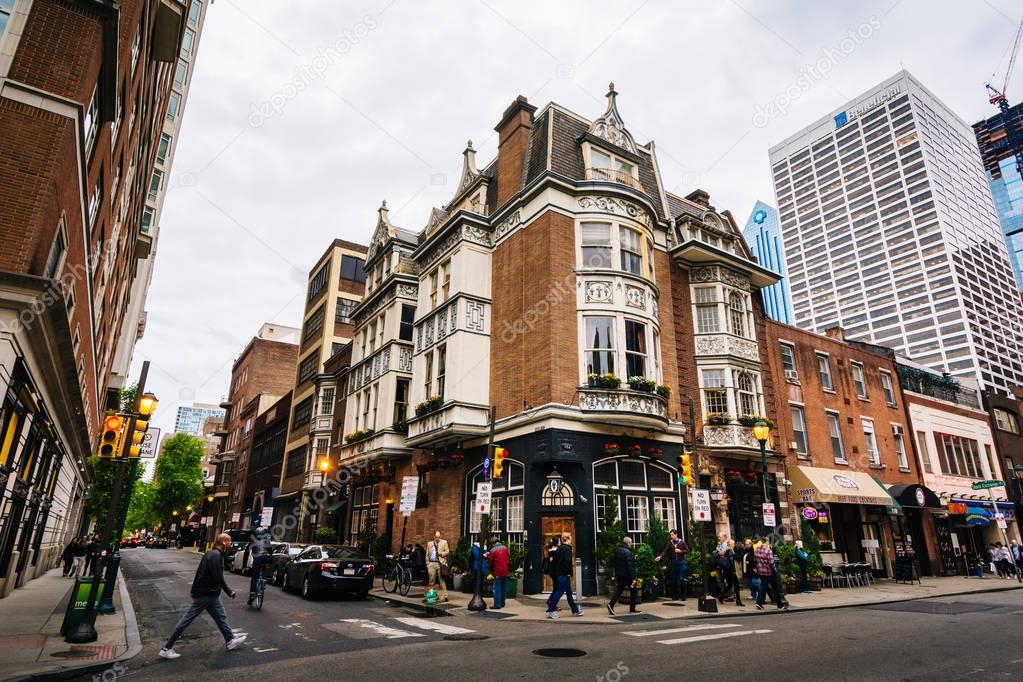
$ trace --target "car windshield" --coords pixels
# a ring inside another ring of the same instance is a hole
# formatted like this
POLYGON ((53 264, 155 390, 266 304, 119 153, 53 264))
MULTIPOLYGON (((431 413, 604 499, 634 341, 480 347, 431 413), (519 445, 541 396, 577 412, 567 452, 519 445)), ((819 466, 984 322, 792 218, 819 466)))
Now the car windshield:
POLYGON ((233 543, 248 542, 250 538, 250 531, 237 529, 232 529, 225 532, 230 536, 233 543))
POLYGON ((368 556, 357 549, 352 547, 340 546, 323 546, 323 551, 328 558, 346 560, 369 560, 368 556))

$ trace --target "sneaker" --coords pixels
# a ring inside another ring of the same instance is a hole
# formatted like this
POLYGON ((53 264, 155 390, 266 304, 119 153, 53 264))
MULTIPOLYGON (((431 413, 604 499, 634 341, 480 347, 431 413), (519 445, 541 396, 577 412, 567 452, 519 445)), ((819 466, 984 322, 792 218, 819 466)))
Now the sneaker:
POLYGON ((577 611, 573 612, 573 616, 583 616, 583 612, 582 609, 578 609, 577 611))
POLYGON ((611 616, 615 616, 615 612, 613 606, 609 601, 606 605, 607 610, 611 616))
POLYGON ((180 654, 172 649, 162 648, 159 652, 159 656, 166 659, 175 659, 180 657, 180 654))
POLYGON ((756 602, 755 607, 759 610, 763 610, 764 606, 756 602))
POLYGON ((555 620, 553 619, 558 619, 559 617, 556 611, 548 611, 546 615, 550 619, 555 620))
POLYGON ((788 603, 784 603, 783 605, 779 607, 782 611, 786 611, 789 609, 789 605, 788 603))
POLYGON ((246 635, 240 635, 235 637, 227 643, 227 650, 233 650, 237 648, 246 641, 247 637, 246 635))

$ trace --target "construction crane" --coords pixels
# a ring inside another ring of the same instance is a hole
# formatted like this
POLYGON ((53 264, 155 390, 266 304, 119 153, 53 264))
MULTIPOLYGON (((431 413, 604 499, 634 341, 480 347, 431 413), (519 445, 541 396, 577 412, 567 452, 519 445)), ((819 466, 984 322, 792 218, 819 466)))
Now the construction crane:
POLYGON ((1006 96, 1006 91, 1008 86, 1023 37, 1023 19, 1016 32, 1009 56, 1009 60, 1002 87, 999 91, 988 82, 986 88, 989 94, 989 102, 998 106, 1001 113, 1003 128, 1006 134, 1009 147, 1015 156, 1017 172, 1023 177, 1023 135, 1017 130, 1010 117, 1010 108, 1006 96))

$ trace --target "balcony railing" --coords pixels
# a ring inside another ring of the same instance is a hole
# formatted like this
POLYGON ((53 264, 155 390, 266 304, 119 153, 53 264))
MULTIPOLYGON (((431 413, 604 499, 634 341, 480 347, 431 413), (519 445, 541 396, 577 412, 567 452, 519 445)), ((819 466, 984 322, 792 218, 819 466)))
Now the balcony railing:
POLYGON ((713 425, 708 424, 703 427, 703 444, 708 447, 715 448, 750 448, 759 451, 759 443, 754 436, 751 428, 738 424, 713 425))
POLYGON ((456 440, 466 437, 486 435, 489 423, 489 411, 487 407, 454 401, 443 404, 440 409, 420 417, 416 417, 408 421, 408 433, 406 441, 410 446, 420 447, 428 445, 437 445, 449 440, 456 440))
POLYGON ((412 448, 407 445, 404 434, 390 430, 376 432, 370 437, 343 446, 338 450, 341 466, 346 466, 346 462, 359 457, 386 458, 393 456, 402 456, 411 454, 412 448))
POLYGON ((667 399, 655 393, 619 388, 618 389, 583 387, 578 389, 580 409, 585 413, 597 413, 618 423, 632 423, 662 428, 666 427, 668 418, 667 409, 667 399))
POLYGON ((607 168, 593 167, 586 170, 586 180, 606 181, 624 184, 635 189, 642 191, 643 189, 639 181, 628 172, 607 168))

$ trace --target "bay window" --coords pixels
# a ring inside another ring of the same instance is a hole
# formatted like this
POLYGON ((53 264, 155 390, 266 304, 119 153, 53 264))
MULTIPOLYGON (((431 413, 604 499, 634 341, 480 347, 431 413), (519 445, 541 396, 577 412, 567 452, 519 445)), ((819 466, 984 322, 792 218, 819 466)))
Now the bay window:
POLYGON ((747 315, 745 297, 738 293, 733 292, 729 297, 729 318, 730 326, 729 330, 734 336, 747 337, 747 315))
POLYGON ((646 377, 647 356, 646 341, 646 326, 638 322, 625 320, 626 340, 626 357, 627 377, 646 377))
POLYGON ((706 408, 708 413, 726 414, 729 413, 727 390, 725 386, 725 374, 724 370, 718 369, 708 369, 702 371, 703 387, 704 397, 706 408))
POLYGON ((717 287, 695 287, 694 296, 696 307, 696 313, 697 333, 715 333, 719 331, 719 317, 717 293, 717 287))
POLYGON ((615 332, 614 317, 586 317, 586 367, 587 374, 594 374, 613 373, 615 369, 615 332))
POLYGON ((646 234, 641 230, 601 221, 589 221, 580 223, 580 268, 612 269, 616 267, 621 271, 645 277, 652 278, 653 271, 652 264, 647 265, 650 251, 650 243, 646 234))
POLYGON ((607 223, 586 222, 581 224, 583 267, 592 268, 610 268, 612 261, 612 250, 610 232, 611 225, 607 223))
POLYGON ((639 275, 643 275, 643 238, 637 231, 622 227, 620 231, 621 269, 624 271, 639 275))

